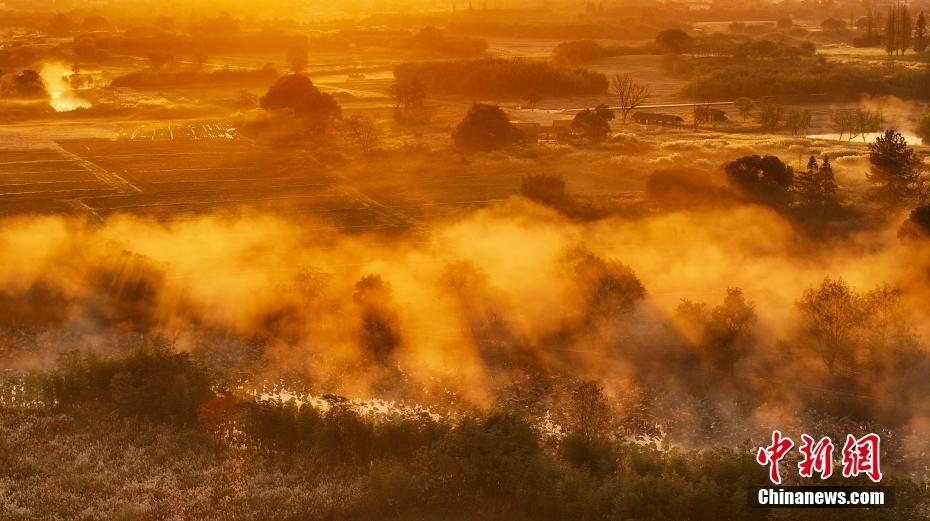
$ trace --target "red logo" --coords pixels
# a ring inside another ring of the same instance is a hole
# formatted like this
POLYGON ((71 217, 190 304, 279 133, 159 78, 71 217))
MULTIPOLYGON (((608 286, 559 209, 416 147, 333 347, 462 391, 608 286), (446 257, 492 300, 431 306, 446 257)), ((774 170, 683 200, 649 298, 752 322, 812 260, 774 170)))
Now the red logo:
POLYGON ((843 468, 842 472, 844 477, 852 477, 864 473, 874 482, 880 482, 882 475, 880 468, 880 437, 874 433, 870 433, 857 440, 853 435, 849 434, 842 451, 843 463, 843 468))
POLYGON ((756 460, 761 465, 770 465, 770 480, 775 484, 781 484, 781 478, 779 472, 778 464, 791 449, 795 444, 790 438, 783 438, 780 431, 775 430, 772 436, 772 445, 766 448, 760 448, 757 454, 756 460))

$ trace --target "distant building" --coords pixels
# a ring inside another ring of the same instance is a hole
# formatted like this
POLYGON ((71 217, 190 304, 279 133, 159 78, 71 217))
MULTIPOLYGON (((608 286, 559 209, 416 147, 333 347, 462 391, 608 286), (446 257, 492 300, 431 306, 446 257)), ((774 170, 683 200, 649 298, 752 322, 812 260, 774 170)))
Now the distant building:
POLYGON ((568 138, 572 133, 571 120, 556 120, 550 125, 544 125, 537 123, 511 122, 512 132, 512 141, 516 143, 529 144, 534 144, 538 143, 541 137, 545 140, 556 139, 562 140, 568 138))
POLYGON ((719 109, 703 107, 699 107, 695 109, 695 116, 700 118, 704 121, 710 123, 724 122, 728 119, 725 112, 719 109))
POLYGON ((682 117, 674 115, 641 112, 637 112, 632 115, 633 120, 637 123, 646 125, 653 124, 677 126, 683 126, 684 120, 682 117))

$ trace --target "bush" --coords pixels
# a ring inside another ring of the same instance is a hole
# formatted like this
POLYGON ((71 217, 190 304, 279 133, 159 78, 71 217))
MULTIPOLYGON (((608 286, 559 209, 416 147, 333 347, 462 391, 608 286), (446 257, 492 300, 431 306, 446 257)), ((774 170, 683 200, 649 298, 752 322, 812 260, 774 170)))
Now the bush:
POLYGON ((558 44, 553 50, 553 60, 558 63, 567 64, 576 64, 598 59, 609 57, 633 55, 653 54, 644 47, 625 46, 614 43, 603 44, 595 40, 578 40, 558 44))
POLYGON ((556 204, 564 199, 566 194, 565 183, 561 176, 553 176, 545 174, 538 174, 523 177, 521 183, 521 191, 524 196, 535 201, 550 205, 556 204))

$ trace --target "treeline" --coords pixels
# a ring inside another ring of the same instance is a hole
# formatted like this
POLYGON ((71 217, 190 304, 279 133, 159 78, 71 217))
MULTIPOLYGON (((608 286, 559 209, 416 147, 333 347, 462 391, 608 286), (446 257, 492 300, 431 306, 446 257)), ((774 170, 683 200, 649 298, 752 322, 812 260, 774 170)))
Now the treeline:
POLYGON ((560 43, 553 50, 553 58, 556 63, 565 64, 577 64, 598 59, 619 56, 657 54, 661 54, 662 50, 657 45, 647 44, 640 46, 627 46, 614 42, 603 42, 587 39, 560 43))
POLYGON ((619 40, 637 40, 654 38, 659 31, 656 27, 635 23, 628 25, 618 25, 583 23, 541 23, 537 24, 515 23, 508 23, 485 20, 457 20, 449 22, 446 28, 451 33, 464 35, 571 40, 589 38, 619 40))
POLYGON ((484 59, 423 62, 406 62, 399 65, 393 73, 399 82, 411 81, 415 77, 432 92, 453 94, 493 96, 521 96, 530 91, 537 92, 543 96, 556 96, 598 94, 606 92, 609 82, 604 74, 581 68, 573 69, 555 66, 550 63, 516 58, 482 58, 484 59))
POLYGON ((479 38, 467 36, 450 36, 440 29, 433 26, 428 26, 415 33, 404 30, 351 29, 340 31, 339 36, 359 46, 376 46, 408 50, 419 50, 452 56, 476 56, 484 54, 488 46, 486 41, 479 38))
POLYGON ((173 72, 153 71, 141 71, 131 73, 114 78, 110 85, 116 87, 143 88, 154 88, 184 86, 208 86, 253 84, 264 85, 274 81, 277 77, 277 71, 273 69, 263 69, 237 70, 223 69, 210 72, 186 71, 173 72))
POLYGON ((89 46, 115 54, 143 56, 156 52, 177 55, 193 55, 201 52, 212 53, 237 52, 285 52, 293 47, 311 50, 340 50, 348 48, 350 44, 346 39, 328 35, 310 36, 272 32, 262 32, 249 34, 192 36, 166 32, 160 32, 152 35, 122 36, 102 33, 98 34, 84 34, 75 37, 75 46, 89 46))
POLYGON ((797 64, 780 63, 776 66, 748 65, 734 65, 718 68, 710 66, 709 71, 694 78, 682 89, 682 95, 693 99, 712 100, 730 100, 738 97, 787 96, 804 96, 819 95, 830 101, 847 101, 859 99, 861 95, 894 95, 909 99, 930 99, 930 70, 903 68, 883 75, 873 68, 831 63, 808 66, 797 64))

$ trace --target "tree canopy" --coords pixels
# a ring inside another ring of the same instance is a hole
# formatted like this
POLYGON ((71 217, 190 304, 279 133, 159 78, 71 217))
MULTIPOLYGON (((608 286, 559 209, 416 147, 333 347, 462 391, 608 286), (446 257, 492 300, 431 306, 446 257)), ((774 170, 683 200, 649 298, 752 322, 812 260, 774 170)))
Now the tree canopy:
POLYGON ((456 148, 464 152, 473 152, 486 151, 501 147, 507 144, 511 139, 512 127, 507 116, 501 108, 495 105, 481 104, 474 104, 468 111, 463 119, 455 128, 452 133, 452 139, 456 148))
POLYGON ((883 136, 879 136, 874 143, 869 144, 869 154, 870 170, 866 175, 867 179, 873 186, 873 196, 889 206, 898 206, 913 194, 914 190, 913 186, 917 179, 920 160, 916 157, 913 149, 907 147, 906 139, 899 133, 888 129, 883 136))
POLYGON ((278 79, 259 100, 260 107, 265 110, 274 110, 293 109, 295 114, 304 118, 309 128, 320 132, 325 131, 333 119, 341 119, 341 108, 333 97, 327 93, 320 92, 308 77, 298 74, 291 74, 278 79))
POLYGON ((786 202, 789 196, 789 192, 794 180, 794 173, 792 168, 784 163, 776 156, 765 156, 754 155, 743 157, 727 164, 725 168, 726 175, 730 183, 738 187, 748 196, 770 203, 777 203, 786 202))
POLYGON ((601 142, 607 137, 610 132, 610 123, 615 117, 615 113, 604 104, 597 106, 594 110, 586 109, 578 113, 572 121, 571 126, 583 130, 587 139, 592 143, 597 144, 601 142))

